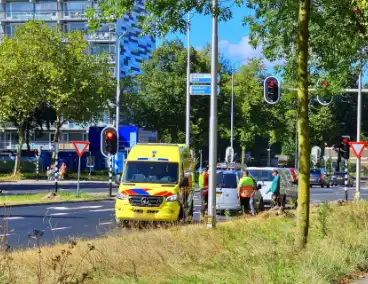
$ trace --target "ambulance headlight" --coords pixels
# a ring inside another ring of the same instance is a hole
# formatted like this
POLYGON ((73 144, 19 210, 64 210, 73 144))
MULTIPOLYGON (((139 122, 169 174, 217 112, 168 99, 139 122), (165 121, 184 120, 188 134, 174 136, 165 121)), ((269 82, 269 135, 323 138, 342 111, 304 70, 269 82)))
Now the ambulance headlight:
POLYGON ((117 193, 116 198, 122 200, 126 200, 127 199, 127 195, 121 193, 117 193))
POLYGON ((169 202, 174 202, 178 200, 178 198, 177 194, 173 194, 175 195, 172 195, 166 198, 166 201, 169 202))

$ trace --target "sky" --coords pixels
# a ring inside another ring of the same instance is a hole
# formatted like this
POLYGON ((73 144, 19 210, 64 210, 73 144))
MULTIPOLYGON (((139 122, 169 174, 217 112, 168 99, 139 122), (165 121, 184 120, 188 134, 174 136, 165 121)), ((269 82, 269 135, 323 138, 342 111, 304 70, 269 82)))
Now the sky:
MULTIPOLYGON (((219 52, 229 59, 233 63, 239 65, 247 59, 256 57, 263 58, 262 49, 261 47, 255 49, 249 45, 248 39, 249 29, 248 27, 242 25, 243 17, 249 15, 250 11, 244 7, 232 7, 233 18, 226 22, 219 22, 218 27, 219 52)), ((192 16, 191 22, 190 45, 198 49, 203 48, 207 43, 211 43, 212 21, 210 14, 206 16, 197 14, 192 16)), ((165 37, 166 40, 170 40, 179 38, 183 41, 185 46, 187 46, 187 36, 182 34, 176 33, 178 34, 170 34, 165 37)), ((158 47, 162 42, 164 40, 158 40, 158 47)))
MULTIPOLYGON (((246 62, 248 58, 260 58, 264 59, 261 45, 255 49, 249 44, 249 27, 242 25, 243 17, 252 13, 252 11, 245 7, 234 7, 230 8, 234 16, 229 21, 225 22, 219 22, 218 27, 219 53, 223 55, 235 65, 235 68, 246 62)), ((203 48, 207 43, 211 43, 212 21, 210 14, 206 16, 197 14, 192 16, 191 21, 190 45, 198 49, 203 48)), ((187 46, 187 36, 179 33, 166 35, 165 40, 180 39, 183 41, 185 46, 187 46)), ((278 74, 273 71, 273 64, 266 60, 264 62, 268 73, 274 75, 282 80, 278 74)), ((368 83, 368 74, 366 71, 363 77, 363 85, 368 83)), ((162 39, 157 41, 157 47, 164 41, 162 39)))

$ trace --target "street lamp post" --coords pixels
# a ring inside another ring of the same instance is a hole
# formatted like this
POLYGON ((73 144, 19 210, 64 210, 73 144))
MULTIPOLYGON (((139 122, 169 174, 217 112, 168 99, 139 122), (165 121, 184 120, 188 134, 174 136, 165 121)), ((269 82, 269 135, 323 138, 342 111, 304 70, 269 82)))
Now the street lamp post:
POLYGON ((217 180, 216 176, 217 154, 217 137, 218 133, 217 116, 217 75, 218 53, 218 18, 217 14, 218 8, 218 0, 212 0, 212 41, 211 64, 211 90, 210 113, 210 124, 209 147, 209 181, 208 204, 208 217, 207 228, 216 228, 216 190, 217 180))
POLYGON ((190 145, 190 12, 188 12, 187 29, 187 73, 186 92, 186 146, 189 147, 190 145))
POLYGON ((119 126, 120 120, 120 56, 121 44, 120 42, 123 37, 128 33, 126 32, 125 32, 118 37, 117 45, 118 43, 117 50, 117 57, 116 55, 117 60, 116 77, 117 81, 116 92, 116 117, 115 126, 118 130, 119 126))
POLYGON ((231 103, 231 147, 233 150, 233 134, 234 118, 234 63, 232 66, 232 86, 231 103))

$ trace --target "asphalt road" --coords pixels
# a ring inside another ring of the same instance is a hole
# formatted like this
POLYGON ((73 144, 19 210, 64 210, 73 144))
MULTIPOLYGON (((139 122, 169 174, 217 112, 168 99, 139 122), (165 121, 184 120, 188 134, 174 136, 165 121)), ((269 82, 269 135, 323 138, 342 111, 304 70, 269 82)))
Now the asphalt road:
POLYGON ((116 227, 114 221, 114 200, 105 200, 107 201, 70 203, 60 204, 52 204, 32 206, 12 207, 0 211, 1 225, 2 229, 6 223, 8 228, 7 232, 1 231, 0 237, 6 237, 11 248, 18 248, 34 246, 37 243, 28 236, 33 235, 35 230, 43 231, 43 235, 40 239, 40 244, 50 244, 54 242, 66 241, 74 237, 82 237, 86 238, 99 236, 116 227))
MULTIPOLYGON (((34 246, 36 242, 28 236, 33 234, 35 229, 40 231, 44 234, 41 238, 41 244, 51 244, 55 242, 64 242, 74 237, 92 238, 100 236, 108 232, 113 232, 116 227, 114 220, 114 200, 105 200, 107 201, 86 202, 55 204, 38 205, 32 206, 10 207, 6 209, 6 213, 0 208, 0 238, 7 238, 8 244, 13 248, 18 249, 20 248, 34 246), (6 232, 2 231, 6 224, 8 229, 6 232)), ((343 187, 322 188, 314 187, 311 190, 311 202, 314 203, 344 199, 345 195, 343 187)), ((363 188, 361 194, 361 198, 368 199, 368 188, 363 188)), ((353 198, 354 188, 349 188, 349 199, 353 198)), ((225 219, 226 217, 222 216, 218 219, 225 219)))

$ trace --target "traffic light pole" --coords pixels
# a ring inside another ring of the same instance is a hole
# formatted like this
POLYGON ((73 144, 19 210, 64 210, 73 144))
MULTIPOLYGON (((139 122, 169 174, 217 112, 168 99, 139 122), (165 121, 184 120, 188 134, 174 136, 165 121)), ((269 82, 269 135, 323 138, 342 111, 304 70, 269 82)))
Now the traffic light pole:
POLYGON ((348 160, 345 160, 345 174, 344 183, 345 199, 347 202, 348 198, 348 160))
POLYGON ((112 155, 110 155, 108 156, 109 170, 109 195, 111 198, 112 194, 112 155))

